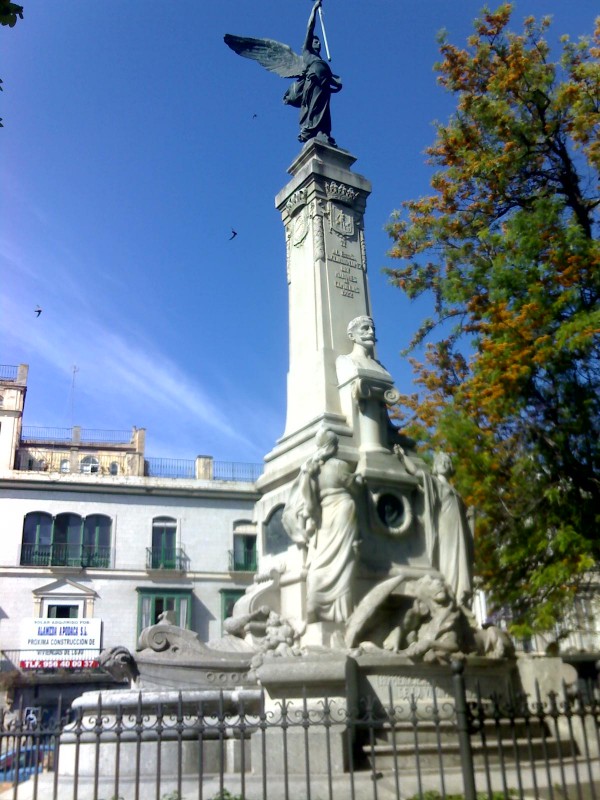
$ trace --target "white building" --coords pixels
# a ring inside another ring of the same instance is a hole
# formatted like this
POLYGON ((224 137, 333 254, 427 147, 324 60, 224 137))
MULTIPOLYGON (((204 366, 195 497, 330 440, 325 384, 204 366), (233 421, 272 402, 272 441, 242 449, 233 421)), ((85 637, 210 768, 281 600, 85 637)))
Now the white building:
POLYGON ((61 688, 76 694, 91 686, 74 688, 76 683, 103 680, 95 665, 99 650, 121 644, 134 651, 140 629, 156 622, 163 611, 170 611, 180 625, 195 630, 203 641, 220 636, 223 619, 252 580, 257 567, 256 533, 252 522, 254 504, 258 497, 253 482, 261 471, 260 465, 218 463, 205 456, 188 461, 145 458, 143 428, 128 432, 69 429, 34 429, 23 426, 28 366, 0 367, 0 512, 2 544, 0 552, 0 645, 5 685, 27 685, 25 705, 41 705, 61 688), (76 630, 74 620, 94 620, 84 631, 89 637, 71 640, 63 633, 76 630), (54 637, 36 635, 56 628, 54 637), (45 625, 34 620, 53 620, 45 625))

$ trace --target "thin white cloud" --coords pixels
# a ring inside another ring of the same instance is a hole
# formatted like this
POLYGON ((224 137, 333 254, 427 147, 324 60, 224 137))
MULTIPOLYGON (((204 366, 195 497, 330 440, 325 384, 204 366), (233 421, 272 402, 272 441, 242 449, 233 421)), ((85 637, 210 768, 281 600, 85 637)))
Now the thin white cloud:
POLYGON ((214 429, 226 438, 237 441, 242 446, 256 450, 258 445, 241 434, 238 426, 233 425, 210 396, 210 392, 190 380, 175 363, 147 342, 134 341, 133 335, 125 336, 106 327, 101 321, 70 307, 67 299, 63 296, 60 305, 54 307, 51 315, 43 312, 39 324, 31 309, 27 309, 27 319, 22 321, 20 304, 10 297, 5 297, 5 311, 0 318, 0 330, 6 343, 17 340, 22 351, 34 354, 65 375, 71 377, 73 365, 77 365, 81 373, 79 390, 95 398, 96 404, 101 405, 104 398, 117 398, 129 417, 132 410, 137 413, 144 407, 151 408, 153 417, 164 415, 177 419, 183 429, 190 426, 214 429))

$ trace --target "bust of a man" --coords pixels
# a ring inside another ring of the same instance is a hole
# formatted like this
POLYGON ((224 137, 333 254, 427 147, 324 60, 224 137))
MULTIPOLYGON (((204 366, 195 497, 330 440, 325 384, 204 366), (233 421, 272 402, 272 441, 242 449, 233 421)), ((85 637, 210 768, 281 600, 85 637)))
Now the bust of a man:
POLYGON ((347 328, 348 337, 353 344, 351 352, 346 355, 339 356, 336 362, 337 375, 340 385, 350 379, 365 373, 370 374, 391 384, 393 382, 391 376, 383 366, 375 359, 374 350, 376 340, 374 323, 370 316, 359 316, 350 321, 347 328))

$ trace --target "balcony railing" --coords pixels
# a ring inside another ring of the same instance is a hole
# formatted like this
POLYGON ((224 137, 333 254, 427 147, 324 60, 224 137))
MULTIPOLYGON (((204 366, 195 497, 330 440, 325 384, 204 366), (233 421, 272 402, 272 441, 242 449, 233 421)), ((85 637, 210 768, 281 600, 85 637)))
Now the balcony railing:
POLYGON ((20 562, 22 566, 33 566, 37 567, 48 566, 67 566, 87 568, 109 568, 111 564, 111 547, 96 547, 83 545, 65 544, 38 545, 32 544, 23 544, 21 550, 21 558, 20 562))
POLYGON ((255 552, 237 552, 233 550, 228 551, 229 559, 229 570, 235 572, 257 572, 257 556, 255 552))
POLYGON ((189 560, 182 548, 146 548, 146 569, 151 570, 168 570, 185 571, 188 567, 189 560))

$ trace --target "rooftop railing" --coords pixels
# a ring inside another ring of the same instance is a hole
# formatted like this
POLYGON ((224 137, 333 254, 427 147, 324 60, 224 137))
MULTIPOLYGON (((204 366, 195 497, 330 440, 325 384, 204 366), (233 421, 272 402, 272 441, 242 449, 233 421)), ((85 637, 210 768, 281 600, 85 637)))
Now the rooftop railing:
POLYGON ((0 380, 7 381, 15 381, 17 377, 18 371, 18 366, 14 365, 0 365, 0 380))
POLYGON ((66 442, 128 444, 132 441, 132 431, 88 429, 76 427, 70 428, 63 428, 24 426, 22 430, 21 441, 25 443, 29 442, 52 441, 66 442))
POLYGON ((146 477, 215 480, 238 482, 253 483, 261 476, 263 469, 263 464, 253 463, 215 461, 208 457, 199 457, 195 459, 176 459, 148 457, 145 461, 145 468, 144 473, 146 477))
POLYGON ((218 480, 248 482, 255 482, 261 475, 264 467, 263 464, 253 463, 214 461, 213 462, 213 479, 218 480))
POLYGON ((150 457, 145 459, 145 466, 144 473, 146 477, 165 478, 185 478, 194 479, 196 475, 195 459, 175 459, 150 457))

